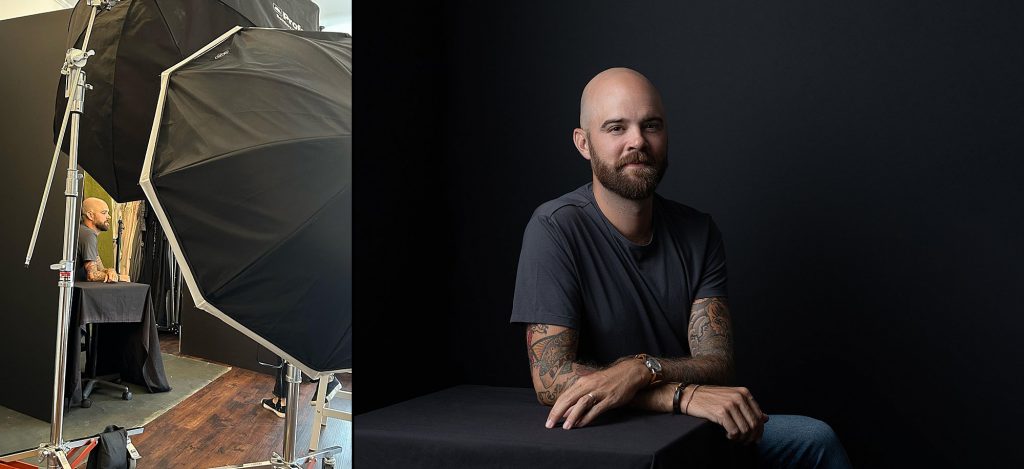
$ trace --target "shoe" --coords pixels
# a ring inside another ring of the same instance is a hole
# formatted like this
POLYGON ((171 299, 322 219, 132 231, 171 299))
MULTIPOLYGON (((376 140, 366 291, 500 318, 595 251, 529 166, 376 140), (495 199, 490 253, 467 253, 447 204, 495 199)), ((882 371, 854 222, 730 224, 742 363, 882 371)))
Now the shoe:
POLYGON ((281 418, 285 418, 286 409, 286 405, 281 405, 279 400, 275 398, 273 399, 268 398, 261 401, 264 408, 271 411, 281 418))
MULTIPOLYGON (((336 377, 332 376, 331 380, 328 385, 325 397, 325 403, 330 401, 337 393, 342 387, 340 381, 336 377)), ((315 405, 316 399, 316 393, 315 391, 311 399, 311 405, 315 405)))

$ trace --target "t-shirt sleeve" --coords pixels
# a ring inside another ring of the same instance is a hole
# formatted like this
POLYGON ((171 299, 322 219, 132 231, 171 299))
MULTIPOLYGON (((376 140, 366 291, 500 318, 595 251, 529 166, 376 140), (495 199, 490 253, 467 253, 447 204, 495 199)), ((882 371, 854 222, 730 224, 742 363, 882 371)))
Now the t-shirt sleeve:
POLYGON ((727 296, 727 275, 725 250, 721 233, 713 220, 709 220, 708 235, 701 278, 694 299, 720 296, 723 297, 727 296))
POLYGON ((578 329, 582 302, 578 276, 572 258, 569 244, 550 220, 535 215, 526 227, 518 266, 511 319, 510 323, 537 323, 558 325, 578 329))
POLYGON ((98 249, 98 240, 95 233, 88 233, 87 230, 80 231, 79 248, 80 253, 83 264, 89 261, 94 261, 99 258, 98 249))

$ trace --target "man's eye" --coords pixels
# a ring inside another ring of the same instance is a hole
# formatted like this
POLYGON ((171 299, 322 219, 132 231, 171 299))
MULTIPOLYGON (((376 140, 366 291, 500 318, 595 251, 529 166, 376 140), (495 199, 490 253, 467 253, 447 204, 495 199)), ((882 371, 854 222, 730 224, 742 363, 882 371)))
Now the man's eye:
POLYGON ((644 126, 648 130, 660 130, 661 128, 661 124, 659 123, 649 123, 644 126))
POLYGON ((613 126, 609 128, 609 131, 614 132, 621 132, 624 128, 621 126, 613 126))

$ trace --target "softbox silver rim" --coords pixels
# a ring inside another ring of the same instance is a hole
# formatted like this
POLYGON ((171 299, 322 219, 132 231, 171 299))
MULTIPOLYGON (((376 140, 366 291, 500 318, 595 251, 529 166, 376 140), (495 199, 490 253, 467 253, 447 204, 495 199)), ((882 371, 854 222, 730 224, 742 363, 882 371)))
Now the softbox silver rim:
MULTIPOLYGON (((316 378, 329 374, 351 373, 351 368, 332 370, 315 370, 284 351, 228 316, 215 305, 211 304, 204 298, 192 272, 192 268, 182 249, 177 236, 161 204, 151 181, 153 159, 166 98, 170 75, 191 61, 218 46, 246 27, 236 26, 195 53, 161 73, 160 91, 154 119, 139 183, 156 216, 168 238, 173 254, 181 269, 196 306, 224 322, 290 363, 308 376, 316 378)), ((251 29, 274 29, 272 28, 247 28, 251 29)))

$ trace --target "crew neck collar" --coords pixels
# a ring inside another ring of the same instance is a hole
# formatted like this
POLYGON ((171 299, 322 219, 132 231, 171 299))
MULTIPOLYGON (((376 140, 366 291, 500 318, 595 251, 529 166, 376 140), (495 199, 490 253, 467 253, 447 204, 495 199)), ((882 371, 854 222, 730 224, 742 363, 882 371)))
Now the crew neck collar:
POLYGON ((659 197, 655 192, 652 202, 652 222, 651 237, 647 243, 642 244, 634 242, 620 232, 611 222, 603 212, 597 202, 596 197, 593 191, 593 182, 591 181, 584 186, 584 190, 585 196, 590 202, 607 229, 618 239, 627 246, 632 249, 644 249, 652 247, 656 244, 658 237, 657 233, 660 225, 659 209, 660 207, 659 197))

